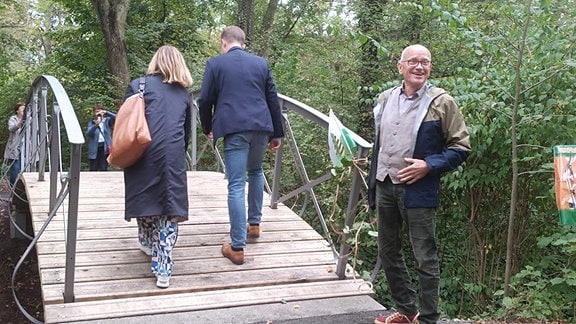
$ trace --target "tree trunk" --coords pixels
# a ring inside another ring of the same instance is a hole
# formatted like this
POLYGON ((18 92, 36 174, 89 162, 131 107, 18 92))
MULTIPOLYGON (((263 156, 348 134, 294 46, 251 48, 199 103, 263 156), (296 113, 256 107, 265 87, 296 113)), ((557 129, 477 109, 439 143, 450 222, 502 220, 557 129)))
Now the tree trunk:
MULTIPOLYGON (((382 73, 380 69, 381 65, 378 58, 377 49, 369 42, 362 45, 362 50, 359 54, 359 58, 361 62, 359 74, 362 76, 359 93, 359 98, 368 98, 375 96, 369 89, 380 80, 382 73)), ((358 23, 358 27, 361 32, 366 35, 374 35, 375 39, 379 41, 378 33, 379 27, 387 1, 377 0, 361 0, 357 11, 358 23)), ((371 138, 374 133, 373 125, 374 125, 372 109, 372 104, 360 100, 358 108, 360 117, 359 122, 356 128, 360 136, 364 138, 371 138)))
POLYGON ((109 70, 112 76, 112 81, 115 87, 118 91, 118 95, 121 96, 130 79, 125 43, 125 25, 127 13, 129 8, 130 0, 90 0, 95 8, 104 36, 106 47, 109 70))
POLYGON ((267 9, 266 14, 262 22, 262 26, 261 30, 262 34, 262 40, 260 45, 260 49, 258 53, 261 57, 267 58, 270 44, 270 36, 272 31, 272 27, 274 20, 275 15, 278 6, 279 0, 270 0, 267 9))
POLYGON ((251 42, 253 37, 254 13, 254 0, 238 0, 238 12, 237 23, 238 27, 242 28, 246 35, 246 45, 249 46, 251 42))
MULTIPOLYGON (((510 281, 513 269, 513 254, 516 249, 518 240, 515 240, 514 229, 518 200, 518 149, 517 128, 518 112, 520 104, 522 89, 522 77, 520 69, 522 65, 524 56, 524 51, 526 48, 526 43, 528 28, 531 22, 531 10, 527 9, 522 35, 521 42, 518 47, 517 60, 514 66, 515 80, 515 92, 511 123, 510 134, 512 153, 511 151, 512 169, 512 179, 510 203, 509 217, 507 237, 507 246, 504 289, 504 296, 510 296, 510 281)), ((531 8, 532 0, 528 0, 527 8, 531 8)))

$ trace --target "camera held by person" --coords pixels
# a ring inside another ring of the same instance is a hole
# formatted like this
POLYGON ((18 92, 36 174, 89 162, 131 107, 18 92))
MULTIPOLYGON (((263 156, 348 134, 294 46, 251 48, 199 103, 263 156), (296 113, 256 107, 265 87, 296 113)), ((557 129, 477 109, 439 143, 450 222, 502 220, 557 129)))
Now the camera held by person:
POLYGON ((111 142, 112 128, 115 122, 116 114, 106 110, 101 104, 95 104, 93 108, 93 119, 88 122, 86 131, 86 135, 89 139, 88 150, 88 154, 90 162, 90 171, 106 171, 108 167, 106 159, 110 149, 111 142))
POLYGON ((98 113, 96 116, 95 122, 96 124, 100 124, 102 121, 104 117, 104 114, 102 113, 98 113))

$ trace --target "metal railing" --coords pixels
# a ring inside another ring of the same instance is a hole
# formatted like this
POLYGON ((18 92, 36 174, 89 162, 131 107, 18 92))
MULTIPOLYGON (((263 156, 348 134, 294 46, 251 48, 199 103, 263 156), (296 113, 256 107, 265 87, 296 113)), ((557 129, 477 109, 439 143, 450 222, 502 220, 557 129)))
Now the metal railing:
MULTIPOLYGON (((66 242, 66 261, 64 291, 64 302, 74 302, 74 284, 78 203, 80 170, 82 154, 82 146, 85 142, 83 133, 72 105, 66 92, 58 80, 51 76, 43 75, 36 78, 31 85, 24 114, 22 143, 21 150, 22 172, 37 172, 39 181, 45 181, 45 171, 49 172, 50 187, 49 192, 49 214, 47 220, 36 234, 28 247, 15 267, 12 278, 13 293, 16 303, 24 315, 34 323, 41 323, 25 311, 18 300, 14 289, 17 271, 65 200, 69 199, 66 217, 68 224, 65 238, 66 242), (62 147, 68 148, 70 154, 67 163, 62 157, 62 147), (66 137, 63 143, 62 135, 66 137)), ((12 200, 24 200, 24 191, 18 181, 12 192, 12 200)), ((22 234, 26 231, 16 226, 22 234)))
MULTIPOLYGON (((14 269, 12 280, 13 287, 17 271, 63 203, 68 199, 68 208, 64 216, 67 221, 65 238, 66 244, 66 260, 63 298, 65 303, 74 302, 74 283, 80 171, 82 155, 82 146, 85 142, 83 132, 68 96, 59 81, 51 76, 43 75, 36 78, 32 84, 25 111, 24 133, 21 158, 23 162, 22 172, 37 172, 39 181, 45 181, 45 171, 49 172, 50 187, 49 198, 49 217, 37 233, 14 269), (63 147, 69 150, 69 159, 63 160, 62 155, 63 147), (66 140, 62 141, 62 135, 66 135, 66 140)), ((344 279, 350 249, 347 232, 342 233, 340 250, 336 251, 319 203, 314 191, 314 187, 330 179, 333 175, 329 172, 315 179, 311 179, 306 169, 298 148, 296 135, 293 131, 289 121, 290 115, 295 114, 327 130, 329 125, 329 117, 310 106, 288 97, 279 95, 284 121, 284 130, 291 145, 292 156, 303 184, 284 195, 280 195, 282 168, 285 144, 275 153, 271 189, 267 182, 266 187, 270 195, 270 208, 277 208, 277 205, 299 194, 305 194, 311 199, 327 240, 331 245, 337 265, 336 272, 339 278, 344 279)), ((217 148, 207 141, 199 151, 198 146, 199 141, 197 137, 199 121, 196 100, 198 92, 194 92, 191 97, 194 105, 192 120, 192 138, 188 166, 189 170, 196 171, 201 156, 210 151, 214 154, 219 168, 225 171, 222 158, 217 148)), ((353 227, 362 184, 363 173, 355 167, 352 173, 351 185, 344 226, 353 227)), ((356 134, 348 131, 357 145, 357 160, 366 159, 372 145, 356 134)), ((25 311, 20 304, 13 288, 13 294, 19 308, 28 319, 34 323, 40 323, 25 311)), ((13 190, 14 199, 23 200, 21 184, 17 183, 16 188, 21 190, 13 190)), ((21 233, 25 233, 24 229, 18 228, 21 233)))
MULTIPOLYGON (((317 216, 325 235, 324 236, 329 242, 337 263, 336 272, 340 279, 344 279, 346 275, 346 268, 351 247, 347 242, 350 236, 348 230, 342 233, 340 250, 336 252, 336 247, 332 240, 327 224, 316 195, 314 191, 314 187, 331 179, 333 174, 329 171, 315 179, 311 179, 305 167, 298 145, 297 136, 290 125, 290 115, 295 114, 328 131, 330 120, 328 116, 313 108, 295 99, 279 94, 279 99, 284 118, 285 142, 289 141, 292 146, 292 156, 303 185, 283 195, 280 194, 282 169, 285 145, 282 145, 275 155, 271 189, 266 185, 270 194, 271 208, 277 208, 277 205, 303 193, 307 195, 304 205, 308 203, 308 198, 312 201, 317 216)), ((344 226, 352 228, 356 214, 361 189, 363 182, 363 174, 355 167, 352 173, 351 185, 346 212, 344 226)), ((216 147, 209 142, 205 143, 199 155, 196 136, 198 107, 197 102, 199 91, 192 93, 194 107, 192 124, 193 129, 192 152, 192 165, 196 168, 199 160, 206 151, 209 145, 216 156, 220 166, 224 168, 221 156, 216 147)), ((366 159, 373 145, 348 129, 348 132, 357 145, 356 160, 361 161, 366 159)))

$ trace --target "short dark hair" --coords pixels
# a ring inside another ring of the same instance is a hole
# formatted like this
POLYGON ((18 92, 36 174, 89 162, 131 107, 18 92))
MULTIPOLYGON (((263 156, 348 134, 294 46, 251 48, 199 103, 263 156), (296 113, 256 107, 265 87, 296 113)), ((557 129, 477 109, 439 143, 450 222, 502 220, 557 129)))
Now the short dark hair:
POLYGON ((14 112, 17 112, 20 107, 22 106, 26 106, 26 103, 22 101, 20 101, 16 103, 14 107, 14 112))
POLYGON ((101 110, 105 110, 104 106, 100 103, 96 103, 93 108, 93 111, 95 111, 99 109, 101 110))

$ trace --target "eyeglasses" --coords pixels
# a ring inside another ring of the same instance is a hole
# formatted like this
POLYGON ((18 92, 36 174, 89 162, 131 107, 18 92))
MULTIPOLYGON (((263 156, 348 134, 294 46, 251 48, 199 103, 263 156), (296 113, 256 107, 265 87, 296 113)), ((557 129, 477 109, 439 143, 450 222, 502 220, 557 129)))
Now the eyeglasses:
POLYGON ((415 67, 419 64, 420 64, 424 67, 427 67, 431 65, 431 61, 427 60, 420 60, 422 61, 416 60, 405 60, 400 62, 405 62, 409 65, 407 66, 415 67))

